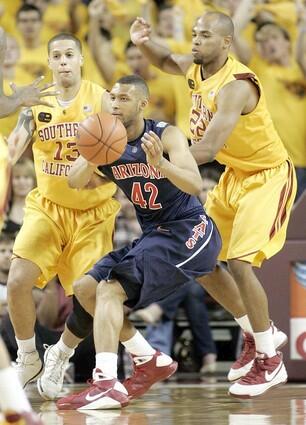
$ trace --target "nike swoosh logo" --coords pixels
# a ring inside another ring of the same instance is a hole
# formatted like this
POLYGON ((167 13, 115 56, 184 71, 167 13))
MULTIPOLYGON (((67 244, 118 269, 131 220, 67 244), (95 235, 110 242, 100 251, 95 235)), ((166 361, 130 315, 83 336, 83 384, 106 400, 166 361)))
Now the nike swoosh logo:
POLYGON ((107 390, 106 391, 92 396, 88 393, 85 398, 88 401, 93 401, 98 399, 99 398, 100 398, 105 395, 113 389, 111 388, 107 390))
POLYGON ((265 372, 265 378, 267 382, 268 382, 272 381, 275 376, 277 375, 281 368, 283 364, 283 362, 281 362, 277 368, 271 373, 265 372))
POLYGON ((170 232, 170 230, 162 227, 163 226, 158 226, 157 229, 157 231, 168 233, 170 232))

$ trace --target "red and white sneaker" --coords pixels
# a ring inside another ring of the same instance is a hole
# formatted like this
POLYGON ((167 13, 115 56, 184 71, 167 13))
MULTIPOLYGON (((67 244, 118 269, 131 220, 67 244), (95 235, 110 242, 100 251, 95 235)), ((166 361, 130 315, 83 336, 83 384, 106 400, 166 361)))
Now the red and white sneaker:
POLYGON ((145 356, 132 356, 134 365, 133 375, 122 383, 128 392, 128 396, 130 400, 141 397, 145 393, 146 393, 153 384, 166 379, 173 375, 176 371, 178 366, 177 362, 173 361, 171 357, 163 353, 156 351, 155 355, 145 356))
POLYGON ((106 379, 99 369, 94 369, 93 374, 93 378, 89 388, 79 393, 73 394, 62 398, 57 401, 57 407, 61 410, 85 410, 112 409, 121 408, 127 406, 129 402, 128 393, 122 384, 116 379, 106 379))
POLYGON ((282 355, 279 351, 274 357, 268 358, 266 355, 257 353, 259 357, 256 357, 250 370, 247 374, 229 388, 229 394, 238 398, 252 398, 261 395, 270 389, 279 385, 286 383, 288 378, 285 366, 282 360, 282 355))
POLYGON ((43 425, 43 423, 39 417, 35 412, 31 411, 32 412, 27 412, 11 414, 7 414, 5 417, 6 423, 12 424, 25 425, 43 425))
MULTIPOLYGON (((241 378, 246 375, 251 368, 254 360, 256 356, 256 350, 254 337, 249 333, 243 332, 243 347, 240 356, 232 366, 229 372, 227 377, 230 382, 235 381, 241 378)), ((272 332, 275 349, 278 350, 287 344, 288 338, 286 334, 278 329, 271 321, 272 332)))

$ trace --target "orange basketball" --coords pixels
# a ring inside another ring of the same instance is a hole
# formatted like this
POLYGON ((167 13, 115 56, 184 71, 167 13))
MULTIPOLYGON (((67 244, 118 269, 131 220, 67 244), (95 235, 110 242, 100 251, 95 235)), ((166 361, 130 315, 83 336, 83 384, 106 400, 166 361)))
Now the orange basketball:
POLYGON ((125 149, 127 142, 127 135, 125 127, 117 117, 105 112, 101 112, 90 116, 81 122, 80 122, 76 138, 77 146, 80 153, 85 159, 92 163, 99 165, 104 165, 112 163, 120 158, 125 149))

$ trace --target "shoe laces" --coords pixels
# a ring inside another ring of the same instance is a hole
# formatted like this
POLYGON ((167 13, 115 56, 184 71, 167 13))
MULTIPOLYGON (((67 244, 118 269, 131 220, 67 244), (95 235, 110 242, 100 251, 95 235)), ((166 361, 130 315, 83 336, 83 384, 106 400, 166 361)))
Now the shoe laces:
MULTIPOLYGON (((61 379, 61 375, 65 372, 65 364, 69 360, 69 356, 60 350, 57 350, 57 354, 53 351, 57 349, 54 349, 52 352, 52 347, 49 352, 47 366, 45 366, 45 372, 49 379, 53 382, 57 384, 60 379, 61 379)), ((48 349, 48 346, 44 347, 48 349)))
POLYGON ((253 358, 255 355, 255 344, 253 336, 250 334, 245 333, 244 335, 243 344, 243 348, 241 353, 236 363, 241 366, 245 366, 246 358, 251 357, 253 358))
POLYGON ((34 364, 37 359, 35 357, 35 361, 31 362, 26 362, 27 356, 28 358, 31 354, 35 353, 35 351, 31 352, 23 352, 19 351, 17 352, 16 367, 20 368, 24 366, 28 366, 34 364))
POLYGON ((256 378, 260 375, 267 369, 265 363, 265 359, 263 359, 259 357, 255 357, 253 364, 249 372, 242 378, 240 382, 243 383, 247 384, 254 383, 255 380, 256 382, 256 378))
POLYGON ((133 363, 133 372, 131 376, 124 381, 124 385, 129 385, 129 383, 137 382, 140 380, 142 382, 144 382, 144 380, 147 376, 147 372, 146 363, 139 365, 135 365, 137 364, 133 363))

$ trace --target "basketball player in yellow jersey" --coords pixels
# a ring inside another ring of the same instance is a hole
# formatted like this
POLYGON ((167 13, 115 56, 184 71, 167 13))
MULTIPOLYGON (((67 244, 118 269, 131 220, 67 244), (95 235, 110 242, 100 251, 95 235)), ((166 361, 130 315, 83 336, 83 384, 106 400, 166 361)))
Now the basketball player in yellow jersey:
MULTIPOLYGON (((3 342, 0 336, 0 405, 7 421, 6 423, 21 423, 21 419, 24 425, 43 425, 38 416, 33 412, 15 372, 11 365, 10 359, 3 342)), ((0 119, 15 112, 21 106, 30 106, 38 104, 42 104, 49 105, 46 101, 42 100, 43 97, 52 95, 51 92, 45 92, 45 90, 54 84, 49 84, 39 87, 40 78, 30 85, 18 88, 13 85, 13 94, 10 96, 6 96, 3 91, 3 69, 6 47, 6 38, 3 30, 0 26, 0 119)), ((9 179, 9 165, 7 159, 7 147, 2 138, 0 140, 0 233, 2 228, 2 214, 5 206, 5 202, 9 179)))
POLYGON ((287 336, 270 324, 266 294, 253 271, 253 266, 260 266, 263 260, 277 253, 284 244, 287 225, 296 190, 296 182, 292 164, 268 113, 261 85, 255 73, 228 55, 234 32, 233 24, 229 16, 216 12, 209 12, 196 20, 192 35, 192 55, 173 55, 168 49, 162 48, 152 39, 150 26, 140 17, 133 24, 130 31, 132 40, 152 62, 156 66, 169 73, 185 75, 191 91, 192 103, 190 122, 194 145, 190 148, 199 165, 215 159, 227 166, 217 186, 209 195, 206 205, 207 211, 215 221, 221 234, 223 244, 220 260, 227 261, 231 276, 220 269, 201 283, 215 299, 231 312, 245 332, 245 350, 229 372, 229 380, 240 380, 230 387, 230 395, 243 398, 254 397, 287 380, 287 373, 280 354, 275 350, 287 342, 287 336))
MULTIPOLYGON (((10 317, 14 328, 18 347, 17 370, 22 386, 39 377, 43 367, 36 350, 34 328, 36 316, 32 293, 33 285, 42 288, 57 274, 68 296, 72 294, 72 283, 92 266, 96 259, 112 250, 112 239, 115 217, 119 209, 119 203, 111 198, 115 192, 115 185, 102 179, 97 174, 88 184, 85 190, 77 191, 68 187, 67 176, 70 168, 79 155, 74 141, 79 122, 92 114, 100 111, 108 94, 98 85, 81 79, 82 53, 80 40, 69 34, 59 34, 48 42, 49 62, 56 88, 60 94, 52 100, 52 107, 35 107, 22 111, 15 129, 9 138, 9 148, 15 162, 28 144, 33 140, 33 152, 38 186, 27 197, 24 223, 16 239, 13 251, 13 258, 8 279, 8 301, 10 317)), ((68 360, 79 340, 88 334, 83 317, 83 311, 75 299, 74 304, 74 315, 70 320, 64 333, 57 345, 49 348, 45 355, 45 361, 50 360, 59 368, 61 377, 63 376, 68 360), (82 324, 83 330, 77 327, 78 322, 82 324)), ((53 381, 58 378, 59 370, 53 371, 53 376, 49 376, 46 369, 38 387, 43 397, 50 397, 49 389, 45 385, 57 385, 53 381)))

